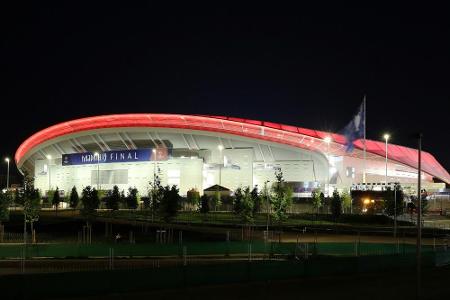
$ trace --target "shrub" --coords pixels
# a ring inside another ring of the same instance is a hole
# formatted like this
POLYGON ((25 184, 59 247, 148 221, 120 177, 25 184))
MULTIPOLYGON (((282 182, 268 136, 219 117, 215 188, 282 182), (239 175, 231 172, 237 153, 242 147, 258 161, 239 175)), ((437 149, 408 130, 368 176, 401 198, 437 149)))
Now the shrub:
POLYGON ((199 212, 203 214, 205 214, 209 212, 210 211, 209 204, 209 198, 206 194, 202 195, 200 199, 200 203, 199 212))

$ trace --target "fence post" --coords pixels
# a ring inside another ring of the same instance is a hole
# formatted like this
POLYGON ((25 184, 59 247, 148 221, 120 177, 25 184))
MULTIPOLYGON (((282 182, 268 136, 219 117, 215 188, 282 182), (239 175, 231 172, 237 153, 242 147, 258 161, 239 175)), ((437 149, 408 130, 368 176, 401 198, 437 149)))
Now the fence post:
POLYGON ((21 257, 22 255, 21 266, 21 272, 24 273, 25 273, 25 262, 26 254, 26 250, 25 245, 22 249, 22 253, 21 257))
POLYGON ((318 251, 317 246, 317 230, 315 230, 314 243, 314 253, 316 256, 318 251))
POLYGON ((114 250, 113 248, 109 248, 109 270, 114 270, 114 250))
POLYGON ((229 246, 230 242, 230 232, 228 229, 226 236, 226 251, 225 256, 228 257, 230 253, 230 244, 229 246))
POLYGON ((183 265, 186 266, 187 266, 187 247, 185 246, 183 246, 183 265))

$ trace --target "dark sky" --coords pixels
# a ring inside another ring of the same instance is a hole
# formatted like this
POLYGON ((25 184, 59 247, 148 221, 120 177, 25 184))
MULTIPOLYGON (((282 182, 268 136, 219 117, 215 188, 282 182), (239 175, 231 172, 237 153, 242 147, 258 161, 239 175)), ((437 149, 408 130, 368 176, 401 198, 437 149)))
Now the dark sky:
POLYGON ((424 133, 424 149, 431 152, 449 171, 450 167, 449 147, 450 57, 450 24, 447 7, 353 7, 335 6, 309 7, 300 5, 295 7, 179 7, 174 1, 167 7, 159 7, 150 2, 139 7, 107 5, 69 6, 73 1, 53 7, 29 6, 16 0, 14 5, 0 7, 1 31, 1 90, 2 116, 0 120, 2 139, 0 154, 12 156, 21 142, 36 131, 61 121, 99 114, 139 112, 156 112, 223 115, 265 120, 330 131, 340 131, 352 117, 362 100, 363 94, 367 94, 367 138, 380 139, 385 130, 390 132, 394 143, 416 146, 412 134, 419 131, 424 133))

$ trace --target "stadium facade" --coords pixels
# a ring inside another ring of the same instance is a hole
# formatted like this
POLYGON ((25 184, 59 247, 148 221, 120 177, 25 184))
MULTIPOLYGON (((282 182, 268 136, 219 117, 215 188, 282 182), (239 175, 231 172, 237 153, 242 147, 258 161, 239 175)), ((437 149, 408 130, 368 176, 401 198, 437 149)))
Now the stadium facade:
MULTIPOLYGON (((275 170, 280 169, 297 196, 308 196, 313 188, 320 187, 325 190, 355 188, 381 188, 385 183, 385 142, 366 140, 366 160, 363 155, 363 140, 354 141, 355 149, 350 153, 346 153, 345 140, 342 135, 269 122, 217 116, 206 116, 171 114, 124 114, 89 117, 61 123, 40 131, 33 135, 22 143, 15 154, 15 160, 20 172, 34 175, 36 187, 43 191, 57 188, 68 193, 74 185, 79 190, 89 185, 105 190, 117 185, 121 189, 136 187, 142 195, 146 193, 155 176, 159 176, 163 185, 177 185, 184 196, 191 187, 201 191, 216 184, 232 190, 240 186, 263 186, 266 181, 270 185, 275 179, 275 170)), ((417 182, 417 150, 388 143, 387 183, 399 182, 413 193, 417 182)), ((423 171, 422 178, 425 185, 435 182, 450 183, 450 175, 430 153, 422 152, 423 171)))

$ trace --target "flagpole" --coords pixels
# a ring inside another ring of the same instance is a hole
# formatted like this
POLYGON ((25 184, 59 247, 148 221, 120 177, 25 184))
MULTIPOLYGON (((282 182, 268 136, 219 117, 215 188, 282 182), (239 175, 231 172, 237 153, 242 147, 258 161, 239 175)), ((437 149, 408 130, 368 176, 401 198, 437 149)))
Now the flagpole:
POLYGON ((363 153, 363 180, 364 186, 366 183, 366 95, 364 95, 363 100, 363 107, 364 125, 364 136, 363 153))

